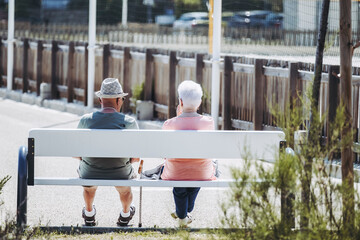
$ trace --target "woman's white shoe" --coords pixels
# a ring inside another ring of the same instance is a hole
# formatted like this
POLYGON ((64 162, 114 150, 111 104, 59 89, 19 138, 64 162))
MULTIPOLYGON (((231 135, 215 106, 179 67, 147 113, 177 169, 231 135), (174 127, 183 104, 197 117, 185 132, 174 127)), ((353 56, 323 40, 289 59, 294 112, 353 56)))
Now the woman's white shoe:
POLYGON ((191 217, 187 216, 183 219, 179 219, 179 227, 183 228, 184 227, 188 227, 186 226, 192 222, 192 221, 191 217))

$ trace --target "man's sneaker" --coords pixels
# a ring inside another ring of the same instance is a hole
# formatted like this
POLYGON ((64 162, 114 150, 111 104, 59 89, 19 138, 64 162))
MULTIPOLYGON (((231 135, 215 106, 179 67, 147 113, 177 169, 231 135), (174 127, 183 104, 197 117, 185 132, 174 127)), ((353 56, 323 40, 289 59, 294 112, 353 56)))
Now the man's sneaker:
POLYGON ((179 227, 182 228, 186 228, 188 225, 189 224, 193 221, 192 220, 190 217, 187 216, 183 219, 179 219, 179 227))
POLYGON ((84 217, 85 226, 95 226, 96 224, 95 218, 96 212, 96 210, 94 206, 93 207, 94 211, 95 209, 95 214, 93 216, 89 217, 85 215, 85 206, 83 209, 82 214, 83 219, 84 217))
POLYGON ((122 226, 127 226, 130 221, 134 215, 135 213, 135 208, 134 206, 130 206, 130 216, 128 217, 123 217, 121 214, 121 212, 119 217, 118 220, 117 225, 122 226))

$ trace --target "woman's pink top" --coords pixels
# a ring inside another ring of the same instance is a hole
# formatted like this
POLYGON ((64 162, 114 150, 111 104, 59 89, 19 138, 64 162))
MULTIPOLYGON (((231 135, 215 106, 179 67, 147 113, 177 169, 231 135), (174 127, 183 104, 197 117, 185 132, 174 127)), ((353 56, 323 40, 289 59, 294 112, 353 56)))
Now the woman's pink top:
MULTIPOLYGON (((216 178, 214 175, 214 167, 211 159, 166 159, 161 177, 164 180, 215 180, 216 178)), ((167 120, 164 124, 162 128, 165 130, 214 130, 214 123, 211 117, 199 115, 192 117, 182 117, 180 116, 167 120)))

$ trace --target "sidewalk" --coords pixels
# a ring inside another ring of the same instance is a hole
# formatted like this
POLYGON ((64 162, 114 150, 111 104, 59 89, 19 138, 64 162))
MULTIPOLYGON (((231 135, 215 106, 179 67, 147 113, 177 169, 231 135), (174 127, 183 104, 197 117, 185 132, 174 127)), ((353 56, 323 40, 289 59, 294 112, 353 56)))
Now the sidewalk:
MULTIPOLYGON (((66 99, 58 99, 54 100, 44 99, 42 97, 38 96, 34 93, 24 93, 20 90, 9 91, 5 88, 0 88, 0 98, 9 99, 14 101, 21 102, 27 104, 34 105, 63 112, 67 112, 81 116, 86 113, 94 112, 100 109, 98 108, 90 108, 83 105, 83 102, 78 102, 74 101, 74 103, 68 103, 66 99)), ((163 121, 155 120, 137 120, 140 129, 161 129, 163 121)), ((136 119, 136 116, 133 114, 130 115, 136 119)))

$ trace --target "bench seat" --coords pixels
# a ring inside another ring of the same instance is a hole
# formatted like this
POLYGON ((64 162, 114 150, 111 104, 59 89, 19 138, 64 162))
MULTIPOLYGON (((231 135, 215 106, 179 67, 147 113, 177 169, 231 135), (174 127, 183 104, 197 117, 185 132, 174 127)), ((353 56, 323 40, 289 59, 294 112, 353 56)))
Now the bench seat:
POLYGON ((180 181, 156 180, 142 179, 120 180, 114 180, 92 179, 70 178, 46 178, 38 177, 34 179, 34 185, 55 185, 90 186, 127 186, 158 187, 229 187, 231 183, 235 183, 235 179, 221 179, 210 181, 180 181))

